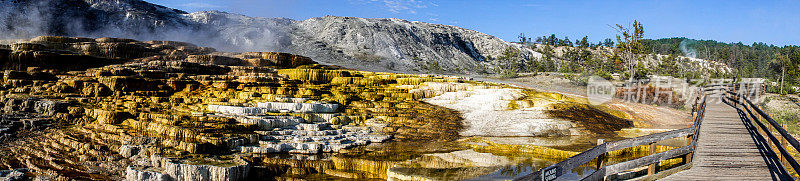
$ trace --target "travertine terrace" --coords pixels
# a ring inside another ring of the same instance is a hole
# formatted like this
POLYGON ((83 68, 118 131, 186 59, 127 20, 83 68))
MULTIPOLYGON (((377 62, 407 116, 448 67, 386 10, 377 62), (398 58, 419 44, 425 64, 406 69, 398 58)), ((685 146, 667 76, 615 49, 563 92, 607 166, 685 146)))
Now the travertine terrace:
MULTIPOLYGON (((243 180, 253 178, 282 178, 287 175, 323 174, 337 178, 388 178, 387 169, 421 155, 386 155, 392 152, 373 152, 357 149, 372 143, 390 142, 447 142, 471 135, 460 133, 465 126, 459 111, 421 101, 443 100, 442 95, 458 94, 463 97, 475 94, 462 91, 487 90, 512 90, 513 96, 504 99, 497 111, 536 107, 537 114, 554 107, 559 102, 578 102, 557 94, 543 93, 497 84, 473 82, 469 78, 368 72, 321 65, 306 57, 284 53, 264 52, 227 53, 182 42, 160 41, 141 42, 128 39, 106 38, 81 38, 44 36, 0 48, 0 61, 4 70, 0 104, 4 113, 0 126, 0 153, 0 169, 42 178, 157 180, 243 180), (289 154, 276 157, 268 154, 289 154)), ((588 127, 582 123, 570 124, 571 119, 554 118, 551 122, 566 123, 551 131, 566 131, 565 135, 593 133, 586 131, 568 131, 576 127, 588 127)), ((535 128, 537 119, 522 120, 532 128, 512 134, 539 135, 536 130, 548 131, 549 127, 535 128)), ((412 178, 399 175, 403 167, 399 167, 391 174, 399 178, 412 178)), ((629 122, 623 122, 621 127, 630 126, 629 122)))

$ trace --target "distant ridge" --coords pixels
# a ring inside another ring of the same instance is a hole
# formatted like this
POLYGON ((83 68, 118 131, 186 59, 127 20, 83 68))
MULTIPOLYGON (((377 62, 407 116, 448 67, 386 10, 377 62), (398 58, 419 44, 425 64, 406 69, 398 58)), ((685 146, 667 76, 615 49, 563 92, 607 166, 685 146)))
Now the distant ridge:
MULTIPOLYGON (((121 37, 142 40, 168 40, 183 41, 216 48, 225 51, 278 51, 304 55, 321 62, 371 70, 411 72, 430 69, 429 65, 434 65, 442 71, 471 74, 488 71, 493 64, 487 57, 497 57, 508 47, 519 49, 519 45, 512 44, 490 35, 458 27, 397 19, 375 19, 328 16, 299 21, 283 18, 261 18, 217 11, 206 11, 190 13, 138 0, 48 0, 44 1, 0 1, 0 14, 7 19, 1 20, 0 39, 31 38, 40 35, 53 35, 99 37, 121 37)), ((524 54, 538 54, 525 49, 524 54)))

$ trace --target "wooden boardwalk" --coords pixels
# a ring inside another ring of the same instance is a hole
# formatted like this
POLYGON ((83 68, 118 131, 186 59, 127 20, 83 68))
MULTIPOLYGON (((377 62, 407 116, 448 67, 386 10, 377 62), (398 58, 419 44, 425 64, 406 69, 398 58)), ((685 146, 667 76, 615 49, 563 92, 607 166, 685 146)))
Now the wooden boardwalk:
POLYGON ((787 177, 778 169, 780 162, 775 160, 775 153, 767 147, 765 139, 751 133, 753 129, 745 112, 741 112, 738 108, 719 101, 719 94, 711 94, 708 98, 705 117, 700 127, 698 139, 691 168, 668 176, 661 180, 781 180, 787 177))

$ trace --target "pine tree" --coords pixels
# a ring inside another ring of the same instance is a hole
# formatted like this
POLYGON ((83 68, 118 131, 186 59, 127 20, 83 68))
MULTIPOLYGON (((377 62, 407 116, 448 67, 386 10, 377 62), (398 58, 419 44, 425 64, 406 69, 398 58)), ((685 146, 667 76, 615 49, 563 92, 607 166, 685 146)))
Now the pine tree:
POLYGON ((582 48, 588 48, 590 45, 588 41, 588 36, 584 36, 580 41, 577 41, 580 43, 575 43, 582 48))
POLYGON ((624 61, 630 74, 630 78, 629 81, 633 81, 633 80, 636 75, 636 69, 640 58, 639 55, 643 53, 644 47, 641 42, 644 32, 642 24, 635 19, 631 27, 626 27, 622 25, 617 24, 615 29, 618 31, 619 35, 616 36, 617 42, 617 48, 614 54, 621 54, 620 58, 621 57, 624 61))
POLYGON ((614 45, 614 43, 612 39, 611 38, 607 38, 603 41, 602 45, 603 43, 603 46, 609 47, 613 47, 614 45))

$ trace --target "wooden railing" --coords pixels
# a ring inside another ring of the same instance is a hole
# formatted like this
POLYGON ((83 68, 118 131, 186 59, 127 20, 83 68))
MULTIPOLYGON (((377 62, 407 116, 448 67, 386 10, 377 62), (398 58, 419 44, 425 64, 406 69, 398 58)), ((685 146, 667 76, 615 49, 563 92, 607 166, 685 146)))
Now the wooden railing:
POLYGON ((773 119, 750 100, 746 94, 742 94, 737 91, 743 89, 740 87, 732 87, 734 91, 730 90, 725 90, 729 101, 742 106, 750 118, 750 123, 756 129, 755 133, 762 138, 768 138, 772 144, 767 144, 773 151, 777 150, 776 155, 780 161, 780 169, 785 173, 789 174, 788 170, 786 170, 787 166, 793 170, 796 175, 800 170, 800 166, 797 161, 788 150, 789 146, 793 147, 796 151, 800 151, 800 143, 790 134, 785 130, 784 125, 781 125, 773 119), (766 126, 763 122, 769 123, 766 126), (775 133, 779 133, 776 137, 775 133))
MULTIPOLYGON (((686 163, 691 163, 697 140, 700 126, 704 117, 706 101, 706 91, 719 90, 714 88, 716 85, 698 88, 692 113, 693 121, 693 127, 659 133, 633 138, 600 144, 592 148, 553 165, 541 169, 531 174, 513 180, 567 180, 566 175, 572 172, 572 170, 593 160, 596 160, 595 171, 586 176, 577 175, 579 180, 604 180, 608 176, 614 175, 624 171, 645 166, 648 166, 648 175, 652 175, 656 174, 656 167, 659 162, 669 159, 683 157, 686 163), (610 152, 644 145, 649 145, 649 155, 639 158, 611 165, 606 165, 607 161, 606 156, 610 152), (659 153, 655 153, 655 143, 662 140, 685 137, 689 145, 659 153)), ((575 178, 569 178, 569 180, 575 180, 575 178)))

